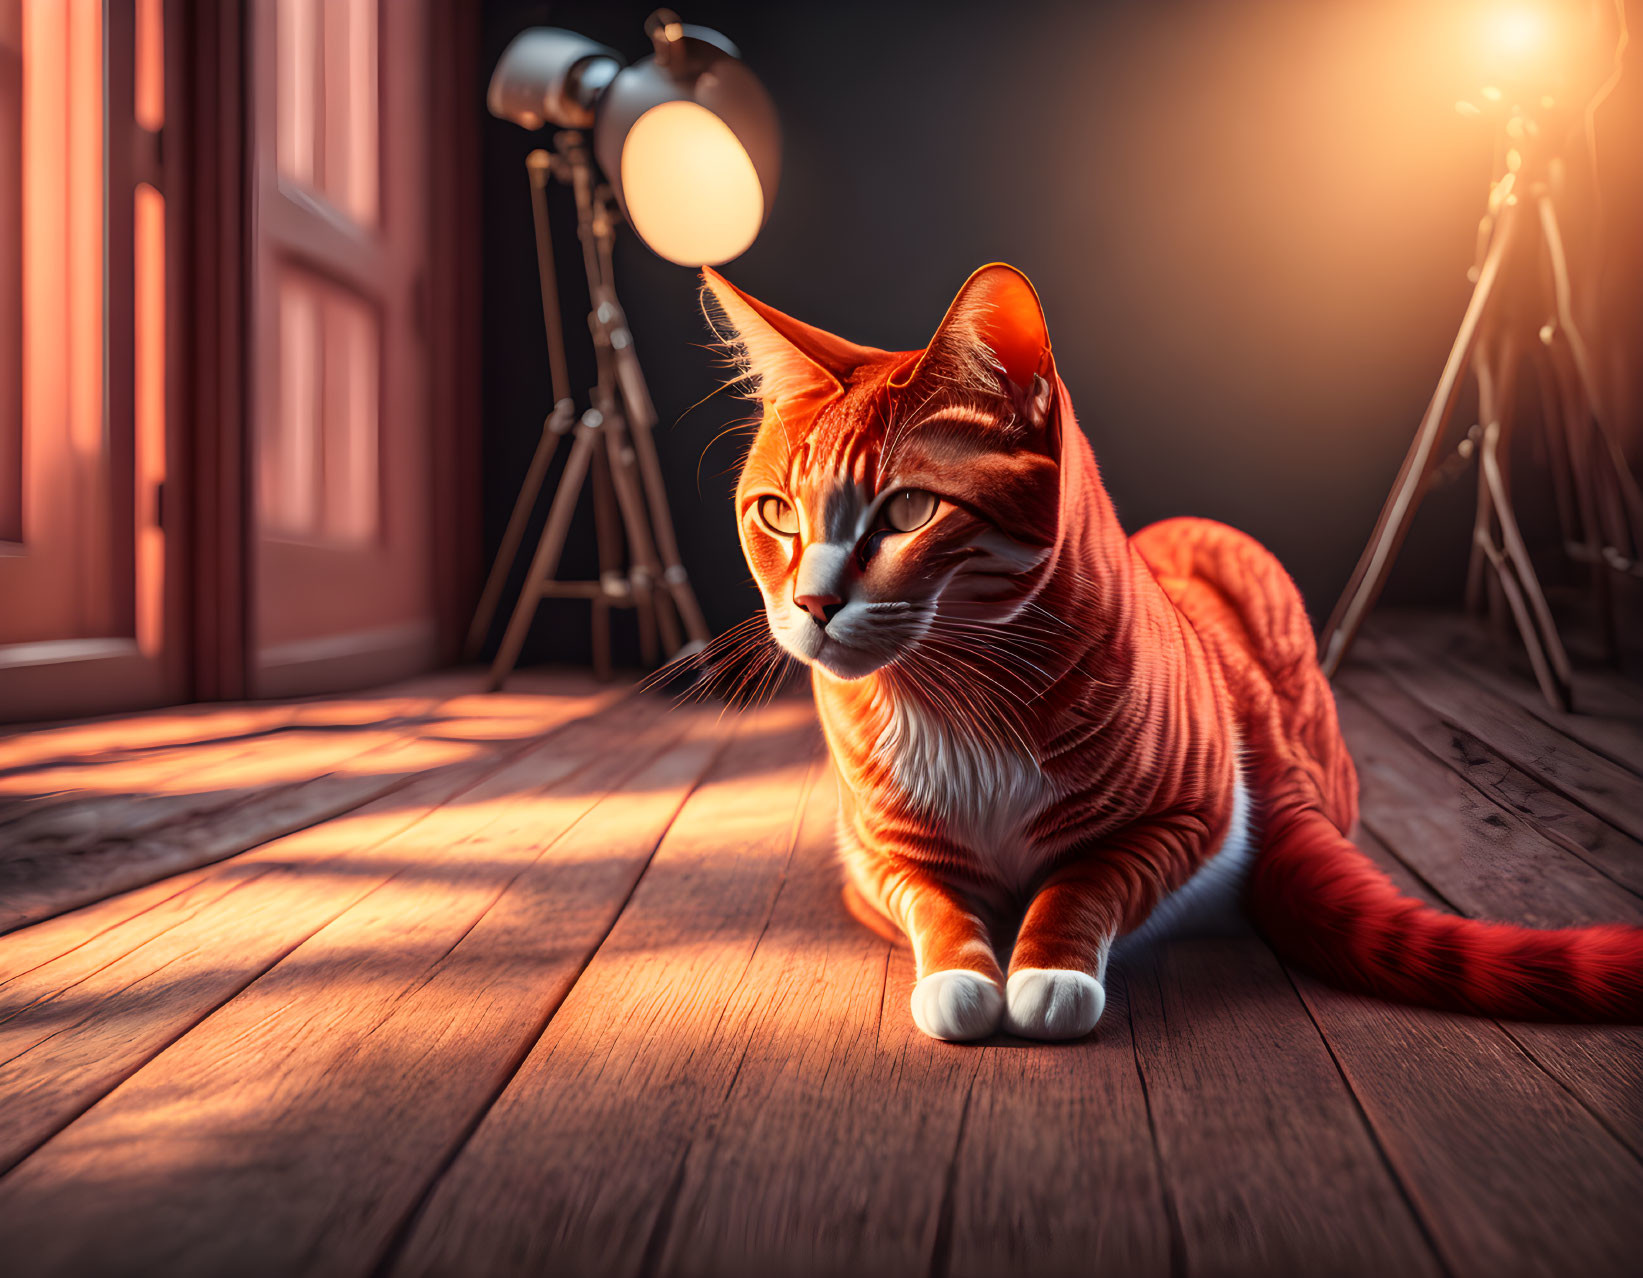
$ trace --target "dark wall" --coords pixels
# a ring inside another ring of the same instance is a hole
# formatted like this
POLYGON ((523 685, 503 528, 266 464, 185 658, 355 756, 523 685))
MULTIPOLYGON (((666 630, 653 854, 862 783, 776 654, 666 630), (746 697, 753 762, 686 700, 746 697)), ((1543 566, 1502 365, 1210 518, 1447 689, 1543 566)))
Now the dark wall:
MULTIPOLYGON (((1020 265, 1041 289, 1063 375, 1128 526, 1186 512, 1221 518, 1258 536, 1290 566, 1317 620, 1327 613, 1361 547, 1434 384, 1462 309, 1491 155, 1489 130, 1453 110, 1475 79, 1428 3, 949 4, 941 8, 846 1, 809 5, 701 0, 682 16, 727 32, 771 90, 784 124, 784 175, 770 221, 753 249, 723 270, 758 298, 859 341, 890 348, 921 346, 966 274, 989 259, 1020 265)), ((711 622, 721 630, 757 606, 738 548, 730 505, 740 441, 716 437, 747 408, 727 395, 708 397, 724 374, 708 351, 692 273, 655 258, 628 235, 618 258, 622 292, 662 420, 659 436, 684 553, 711 622)), ((550 399, 522 158, 542 138, 490 119, 484 130, 487 545, 494 548, 550 399)), ((1409 541, 1388 595, 1392 600, 1453 600, 1460 590, 1470 518, 1470 481, 1436 494, 1409 541)), ((486 2, 486 73, 508 38, 529 24, 567 25, 637 57, 647 4, 486 2)), ((545 605, 526 659, 583 659, 588 648, 584 605, 545 605)), ((591 378, 568 196, 554 192, 577 384, 591 378)), ((565 572, 592 575, 589 513, 584 509, 565 572)), ((1532 536, 1544 534, 1544 501, 1528 500, 1532 536)))

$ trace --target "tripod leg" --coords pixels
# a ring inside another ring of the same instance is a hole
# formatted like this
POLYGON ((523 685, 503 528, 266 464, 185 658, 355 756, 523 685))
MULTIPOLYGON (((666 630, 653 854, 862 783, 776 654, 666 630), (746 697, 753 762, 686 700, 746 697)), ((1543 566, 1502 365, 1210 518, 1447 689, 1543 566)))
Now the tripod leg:
POLYGON ((1492 525, 1492 516, 1487 485, 1480 468, 1476 478, 1476 500, 1472 547, 1469 557, 1464 599, 1466 611, 1474 615, 1480 615, 1484 609, 1486 561, 1482 547, 1492 525))
MULTIPOLYGON (((623 575, 619 564, 615 570, 631 593, 637 625, 641 663, 648 668, 658 663, 657 618, 658 601, 655 581, 648 565, 639 564, 639 570, 623 575)), ((601 462, 607 489, 608 512, 620 536, 622 503, 616 489, 615 472, 622 464, 619 458, 622 437, 613 430, 606 435, 607 448, 599 452, 597 460, 601 462)))
POLYGON ((1552 709, 1566 711, 1570 709, 1568 685, 1559 682, 1549 664, 1546 653, 1534 636, 1534 621, 1513 573, 1511 564, 1493 543, 1483 546, 1486 556, 1493 567, 1503 595, 1516 622, 1538 685, 1552 709))
POLYGON ((620 583, 626 584, 622 568, 622 531, 615 507, 608 450, 595 447, 591 460, 591 478, 601 593, 592 603, 592 654, 597 679, 608 680, 612 674, 612 656, 610 638, 610 591, 620 583))
MULTIPOLYGON (((634 455, 624 422, 615 418, 617 425, 612 437, 612 469, 618 501, 622 511, 634 559, 646 574, 646 587, 652 589, 659 584, 660 572, 636 472, 634 455)), ((656 619, 668 655, 672 656, 681 646, 678 625, 671 610, 662 602, 663 596, 657 593, 656 619)))
POLYGON ((1607 536, 1611 547, 1624 556, 1624 540, 1616 528, 1624 528, 1634 551, 1643 550, 1643 488, 1633 474, 1624 451, 1608 427, 1607 415, 1603 410, 1590 354, 1573 314, 1571 281, 1554 202, 1549 194, 1542 194, 1537 202, 1556 299, 1558 326, 1586 410, 1586 422, 1599 452, 1608 463, 1608 477, 1612 482, 1613 521, 1607 536))
POLYGON ((1502 208, 1490 246, 1437 387, 1367 545, 1325 628, 1322 666, 1326 676, 1332 677, 1338 670, 1368 612, 1379 595, 1410 524, 1436 450, 1436 446, 1449 417, 1485 311, 1516 228, 1518 205, 1510 202, 1502 208))
POLYGON ((1577 541, 1577 525, 1572 494, 1570 459, 1568 451, 1570 427, 1565 417, 1566 403, 1553 368, 1549 351, 1544 343, 1537 343, 1534 352, 1537 388, 1544 428, 1545 443, 1560 531, 1565 544, 1577 541))
POLYGON ((1559 405, 1558 417, 1569 504, 1573 507, 1577 531, 1566 535, 1566 544, 1579 549, 1591 575, 1594 605, 1605 659, 1612 663, 1619 657, 1618 626, 1607 565, 1603 553, 1606 538, 1594 489, 1596 469, 1592 452, 1593 443, 1590 412, 1570 356, 1559 335, 1554 335, 1552 346, 1543 351, 1543 361, 1559 405))
POLYGON ((480 650, 488 633, 508 575, 516 558, 531 512, 534 508, 543 482, 563 431, 556 429, 558 412, 546 422, 508 522, 470 627, 464 650, 466 658, 472 659, 480 650))
POLYGON ((584 424, 579 426, 524 585, 491 668, 490 691, 500 690, 517 661, 525 639, 542 597, 543 586, 557 569, 581 487, 586 478, 591 454, 596 441, 597 429, 584 424))
MULTIPOLYGON (((1473 537, 1469 559, 1465 595, 1466 609, 1474 614, 1481 613, 1484 603, 1486 559, 1483 548, 1493 542, 1493 506, 1491 492, 1480 461, 1476 473, 1476 494, 1473 537)), ((1478 419, 1483 429, 1496 418, 1498 410, 1498 386, 1495 358, 1501 348, 1500 344, 1481 342, 1472 362, 1478 389, 1478 419)), ((1499 596, 1492 579, 1487 584, 1490 616, 1498 620, 1499 596)), ((1480 447, 1482 442, 1480 429, 1473 448, 1480 447)))
POLYGON ((632 432, 633 445, 649 504, 663 569, 663 579, 687 633, 694 644, 707 644, 711 634, 682 563, 659 459, 648 423, 640 422, 632 432))
POLYGON ((1516 522, 1499 460, 1500 426, 1498 421, 1486 425, 1478 462, 1487 479, 1498 517, 1508 572, 1503 564, 1496 568, 1544 694, 1554 709, 1568 710, 1572 677, 1569 663, 1516 522))

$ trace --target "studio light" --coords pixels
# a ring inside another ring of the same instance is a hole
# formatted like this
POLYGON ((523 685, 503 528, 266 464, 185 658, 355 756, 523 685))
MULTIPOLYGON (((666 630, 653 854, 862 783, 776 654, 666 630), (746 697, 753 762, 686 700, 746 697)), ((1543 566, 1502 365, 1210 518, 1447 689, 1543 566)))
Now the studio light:
POLYGON ((592 605, 594 666, 602 676, 611 671, 610 610, 629 607, 637 613, 641 657, 680 656, 699 649, 711 637, 681 560, 653 432, 655 413, 614 282, 614 239, 624 219, 650 249, 671 262, 693 267, 723 263, 749 248, 768 216, 779 170, 779 129, 770 99, 731 43, 715 31, 684 25, 668 10, 657 10, 645 23, 653 53, 629 66, 615 51, 573 32, 549 28, 528 29, 508 44, 487 90, 490 112, 532 131, 555 125, 552 149, 534 150, 526 159, 554 400, 469 630, 470 656, 482 648, 559 441, 571 444, 525 583, 492 662, 492 688, 501 688, 517 660, 539 603, 546 598, 587 599, 592 605), (572 190, 587 283, 597 378, 579 415, 570 384, 547 191, 555 179, 572 190), (561 581, 556 576, 582 485, 592 485, 601 576, 597 581, 561 581))
POLYGON ((533 130, 548 125, 593 131, 593 153, 629 223, 653 252, 682 266, 718 265, 748 249, 766 221, 779 177, 779 131, 772 102, 731 41, 707 28, 682 24, 670 11, 658 10, 646 23, 653 53, 629 66, 612 50, 567 30, 540 28, 524 31, 504 51, 491 81, 488 102, 491 113, 533 130))
POLYGON ((1474 287, 1438 383, 1358 564, 1326 625, 1320 645, 1324 672, 1333 678, 1380 593, 1418 507, 1428 490, 1472 468, 1478 486, 1466 596, 1473 612, 1485 604, 1501 622, 1510 614, 1547 704, 1566 713, 1572 706, 1573 680, 1569 658, 1517 518, 1508 481, 1511 433, 1520 426, 1518 380, 1533 380, 1539 402, 1539 449, 1552 485, 1567 558, 1591 568, 1600 633, 1612 648, 1618 633, 1610 573, 1643 577, 1643 493, 1604 403, 1601 370, 1616 363, 1616 353, 1595 346, 1583 327, 1580 300, 1598 285, 1591 264, 1601 260, 1590 218, 1583 228, 1588 243, 1572 259, 1564 233, 1571 165, 1592 164, 1586 180, 1597 186, 1593 115, 1618 83, 1620 60, 1628 39, 1623 8, 1589 27, 1586 42, 1613 26, 1613 34, 1583 59, 1581 29, 1570 10, 1523 2, 1489 12, 1482 27, 1490 81, 1455 109, 1492 127, 1497 160, 1479 227, 1477 257, 1467 276, 1474 287), (1440 448, 1467 378, 1476 383, 1476 421, 1446 457, 1440 448), (1608 66, 1608 73, 1588 88, 1592 64, 1608 66))

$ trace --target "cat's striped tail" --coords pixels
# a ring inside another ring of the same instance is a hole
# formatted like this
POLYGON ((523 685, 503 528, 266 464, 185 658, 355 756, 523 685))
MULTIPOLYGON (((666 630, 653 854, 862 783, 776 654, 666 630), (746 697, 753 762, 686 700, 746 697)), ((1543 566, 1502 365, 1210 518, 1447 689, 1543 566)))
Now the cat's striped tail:
POLYGON ((1549 930, 1475 920, 1445 913, 1405 895, 1318 810, 1306 808, 1281 815, 1267 830, 1248 885, 1251 917, 1281 955, 1340 987, 1406 1003, 1518 1019, 1643 1023, 1643 927, 1605 925, 1549 930))

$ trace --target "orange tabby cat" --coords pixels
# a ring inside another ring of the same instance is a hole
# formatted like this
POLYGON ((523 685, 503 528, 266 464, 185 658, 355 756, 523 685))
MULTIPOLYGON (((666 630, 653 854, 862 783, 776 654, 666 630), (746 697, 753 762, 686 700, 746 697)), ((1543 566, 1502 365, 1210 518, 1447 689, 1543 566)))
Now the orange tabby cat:
POLYGON ((704 292, 729 324, 734 348, 764 407, 736 498, 741 540, 776 641, 812 669, 815 700, 841 784, 839 842, 851 905, 866 922, 909 937, 918 967, 911 1012, 926 1034, 962 1041, 998 1030, 1050 1040, 1087 1034, 1102 1015, 1107 957, 1117 937, 1200 923, 1241 899, 1278 950, 1339 984, 1403 1000, 1501 1015, 1636 1019, 1643 1010, 1643 930, 1618 926, 1542 931, 1450 917, 1403 896, 1344 836, 1356 820, 1356 782, 1299 594, 1276 559, 1246 535, 1208 520, 1175 519, 1124 535, 1058 375, 1038 297, 1019 271, 995 263, 968 280, 925 350, 895 353, 859 346, 787 317, 706 271, 704 292))

